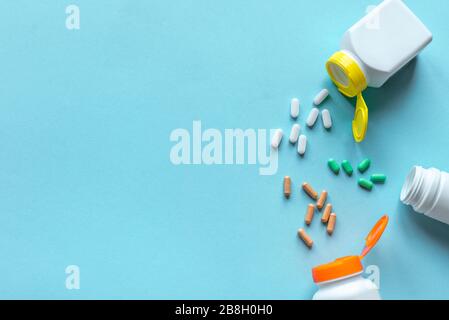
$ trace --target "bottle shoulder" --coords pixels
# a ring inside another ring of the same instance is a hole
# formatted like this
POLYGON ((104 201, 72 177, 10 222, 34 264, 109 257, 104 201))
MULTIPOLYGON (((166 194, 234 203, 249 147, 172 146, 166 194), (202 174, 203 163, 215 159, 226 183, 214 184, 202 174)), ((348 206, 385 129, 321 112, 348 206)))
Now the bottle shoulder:
POLYGON ((313 299, 316 300, 379 300, 380 298, 379 291, 376 285, 371 281, 361 276, 351 278, 337 281, 320 285, 318 292, 314 295, 313 299))
POLYGON ((394 73, 419 53, 432 39, 432 34, 425 26, 402 1, 389 1, 380 5, 350 28, 345 34, 342 41, 342 48, 352 51, 370 69, 376 72, 381 72, 389 75, 394 73))

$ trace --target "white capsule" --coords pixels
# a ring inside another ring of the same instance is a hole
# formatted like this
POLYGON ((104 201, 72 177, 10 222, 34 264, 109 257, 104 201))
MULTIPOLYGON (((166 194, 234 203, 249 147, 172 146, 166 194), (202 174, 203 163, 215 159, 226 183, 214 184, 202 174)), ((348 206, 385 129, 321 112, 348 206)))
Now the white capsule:
POLYGON ((300 103, 298 99, 297 98, 293 98, 291 101, 290 110, 290 114, 292 118, 296 119, 299 115, 300 103))
POLYGON ((313 108, 310 112, 309 114, 306 122, 307 126, 312 127, 314 126, 318 117, 319 113, 319 109, 317 108, 313 108))
POLYGON ((271 146, 275 149, 277 149, 279 146, 283 136, 283 131, 281 129, 277 129, 274 134, 271 142, 271 146))
POLYGON ((323 109, 322 112, 322 119, 323 125, 326 129, 330 129, 332 126, 332 119, 330 113, 328 109, 323 109))
POLYGON ((305 135, 301 135, 299 136, 298 145, 298 152, 301 156, 305 154, 306 150, 307 142, 307 137, 305 135))
POLYGON ((329 95, 329 91, 327 89, 323 89, 317 94, 313 101, 313 103, 317 106, 321 104, 328 96, 329 95))
POLYGON ((292 127, 290 134, 289 141, 293 144, 295 144, 297 141, 299 136, 300 130, 300 125, 298 124, 294 124, 292 127))

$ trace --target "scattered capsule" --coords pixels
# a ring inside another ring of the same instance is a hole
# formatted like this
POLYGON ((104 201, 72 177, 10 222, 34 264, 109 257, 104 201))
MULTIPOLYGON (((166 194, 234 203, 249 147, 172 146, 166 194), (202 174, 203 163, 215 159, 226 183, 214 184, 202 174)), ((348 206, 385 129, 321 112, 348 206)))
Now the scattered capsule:
POLYGON ((299 229, 298 231, 298 235, 307 246, 307 247, 312 248, 313 244, 313 240, 310 237, 303 229, 299 229))
POLYGON ((305 154, 307 145, 307 137, 304 135, 300 135, 299 138, 298 142, 298 146, 297 150, 300 155, 303 156, 305 154))
POLYGON ((340 171, 340 166, 337 161, 331 158, 331 159, 328 160, 328 165, 330 169, 334 172, 334 174, 338 175, 340 171))
POLYGON ((362 178, 361 177, 358 181, 359 186, 369 191, 371 191, 373 188, 373 182, 372 182, 369 180, 362 178))
POLYGON ((386 179, 387 179, 386 175, 382 174, 374 174, 370 176, 370 181, 374 183, 381 184, 385 183, 386 179))
POLYGON ((348 160, 343 160, 341 165, 343 169, 348 176, 351 176, 353 174, 353 170, 352 166, 348 160))
POLYGON ((281 142, 283 136, 283 132, 282 129, 277 129, 274 134, 272 139, 271 144, 272 148, 277 149, 279 146, 281 142))
POLYGON ((285 176, 284 179, 283 188, 284 186, 284 194, 286 198, 289 198, 291 194, 291 178, 289 176, 285 176))
POLYGON ((336 221, 336 215, 335 213, 331 213, 329 217, 328 223, 327 226, 327 232, 330 236, 334 232, 336 221))
POLYGON ((328 96, 329 95, 329 91, 326 89, 322 89, 315 97, 313 101, 313 103, 317 106, 321 104, 328 96))
POLYGON ((318 196, 318 194, 312 187, 309 183, 305 182, 302 185, 303 190, 305 191, 307 195, 312 198, 312 199, 317 200, 318 196))
POLYGON ((305 223, 308 225, 310 225, 313 219, 315 206, 313 204, 309 204, 307 208, 306 214, 305 217, 305 223))
POLYGON ((325 129, 330 129, 332 126, 332 119, 330 113, 328 109, 323 109, 321 115, 322 115, 322 119, 323 125, 325 129))
POLYGON ((332 204, 327 204, 322 215, 321 221, 323 222, 321 223, 328 223, 329 218, 332 210, 332 204))
POLYGON ((311 128, 315 125, 317 119, 319 114, 319 109, 317 108, 312 108, 312 110, 310 112, 306 121, 307 126, 311 128))
POLYGON ((362 173, 363 173, 370 167, 371 161, 370 159, 365 159, 361 161, 358 166, 358 170, 362 173))
POLYGON ((320 195, 317 201, 317 207, 320 211, 323 208, 324 204, 326 201, 328 193, 326 190, 323 190, 320 195))
POLYGON ((300 125, 298 124, 294 124, 291 130, 289 139, 290 143, 295 144, 297 141, 299 136, 300 130, 300 125))
POLYGON ((291 101, 290 108, 290 114, 293 119, 295 119, 299 116, 300 104, 299 99, 295 98, 294 97, 291 101))

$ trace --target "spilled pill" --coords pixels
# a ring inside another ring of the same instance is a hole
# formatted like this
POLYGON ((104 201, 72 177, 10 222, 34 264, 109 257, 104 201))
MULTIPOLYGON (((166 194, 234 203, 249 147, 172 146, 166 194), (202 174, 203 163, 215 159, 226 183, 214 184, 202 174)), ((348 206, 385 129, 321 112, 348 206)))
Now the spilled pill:
POLYGON ((361 177, 358 181, 359 186, 369 191, 371 191, 373 188, 373 182, 372 182, 369 180, 362 178, 361 177))
POLYGON ((336 215, 335 213, 331 213, 329 217, 328 223, 327 226, 327 232, 330 236, 334 232, 336 221, 336 215))
POLYGON ((299 136, 300 130, 300 125, 298 124, 294 124, 291 130, 289 139, 290 143, 295 144, 297 141, 299 136))
POLYGON ((284 186, 284 196, 287 198, 289 198, 291 194, 291 178, 289 176, 285 176, 284 179, 283 188, 284 186))
POLYGON ((361 161, 358 166, 358 170, 362 173, 363 173, 370 167, 371 161, 370 159, 365 159, 361 161))
POLYGON ((320 195, 317 201, 316 207, 317 205, 318 210, 321 210, 323 208, 324 204, 326 201, 328 193, 326 190, 323 190, 320 195))
POLYGON ((305 154, 307 145, 307 137, 304 135, 300 135, 299 138, 298 142, 298 146, 297 150, 300 155, 303 156, 305 154))
POLYGON ((332 127, 332 121, 330 113, 328 109, 323 109, 322 112, 322 120, 324 128, 329 129, 332 127))
POLYGON ((321 223, 328 223, 329 218, 332 210, 332 204, 327 204, 322 215, 321 221, 323 222, 321 223))
POLYGON ((329 91, 327 89, 323 89, 316 95, 313 101, 313 103, 317 106, 321 104, 328 96, 329 95, 329 91))
POLYGON ((291 101, 290 108, 290 114, 292 118, 296 119, 298 117, 299 113, 300 103, 298 99, 297 98, 293 98, 291 101))
POLYGON ((277 129, 274 134, 271 142, 271 146, 275 149, 277 149, 279 146, 283 136, 283 131, 281 129, 277 129))
POLYGON ((319 109, 317 108, 312 108, 312 110, 310 112, 306 121, 307 126, 311 128, 315 125, 317 119, 319 114, 319 109))
POLYGON ((318 196, 318 194, 309 183, 305 182, 302 185, 303 190, 305 191, 307 195, 312 198, 312 199, 317 200, 318 196))
POLYGON ((306 214, 305 217, 305 223, 308 225, 310 225, 313 219, 314 214, 314 210, 315 206, 313 204, 309 204, 307 208, 306 214))
POLYGON ((340 166, 337 161, 331 158, 331 159, 328 160, 328 165, 330 169, 334 172, 334 174, 338 175, 340 171, 340 166))
POLYGON ((343 160, 341 165, 343 169, 348 176, 351 176, 353 174, 353 170, 352 166, 348 160, 343 160))
POLYGON ((381 184, 385 183, 386 179, 387 179, 386 175, 382 174, 374 174, 370 176, 370 181, 377 184, 381 184))
POLYGON ((307 247, 312 248, 313 244, 313 240, 310 237, 303 229, 299 229, 298 231, 298 235, 307 246, 307 247))

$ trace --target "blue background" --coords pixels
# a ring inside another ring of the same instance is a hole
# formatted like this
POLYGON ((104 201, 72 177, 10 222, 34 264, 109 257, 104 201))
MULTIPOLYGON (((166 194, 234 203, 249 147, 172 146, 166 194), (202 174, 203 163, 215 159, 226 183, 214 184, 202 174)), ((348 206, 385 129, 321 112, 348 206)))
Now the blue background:
POLYGON ((360 0, 333 1, 187 0, 165 1, 123 0, 31 1, 18 0, 0 2, 0 261, 0 298, 199 298, 310 299, 316 289, 311 277, 311 267, 341 256, 360 253, 365 236, 380 216, 389 213, 391 220, 386 233, 364 263, 378 265, 381 272, 381 292, 384 298, 449 298, 449 227, 418 214, 399 202, 399 190, 411 166, 417 164, 449 170, 449 112, 447 103, 449 34, 447 26, 448 0, 405 1, 434 33, 434 41, 421 55, 380 89, 367 89, 365 96, 370 109, 370 125, 367 140, 358 146, 353 142, 350 129, 354 101, 343 98, 330 83, 323 67, 326 60, 338 47, 343 32, 365 14, 366 7, 378 1, 360 0), (170 161, 170 132, 178 127, 192 130, 192 121, 201 120, 203 128, 283 128, 287 135, 293 122, 289 116, 289 100, 296 95, 302 102, 299 124, 303 125, 314 95, 323 87, 329 88, 332 96, 324 104, 332 112, 334 128, 326 133, 320 121, 313 130, 303 129, 310 141, 305 158, 301 159, 284 138, 279 155, 279 170, 275 176, 259 176, 258 165, 174 166, 170 161), (330 238, 317 218, 308 230, 316 242, 310 252, 297 237, 296 230, 301 227, 308 198, 298 191, 301 181, 309 181, 318 189, 327 188, 339 220, 335 234, 330 238), (350 159, 353 165, 366 156, 373 160, 369 173, 380 172, 388 174, 388 182, 369 193, 356 186, 357 177, 335 176, 326 167, 327 158, 350 159), (65 28, 65 6, 74 3, 81 8, 81 30, 71 32, 65 28), (65 268, 73 263, 81 268, 81 290, 65 289, 65 268), (289 202, 283 199, 281 185, 284 174, 293 177, 294 193, 289 202))

